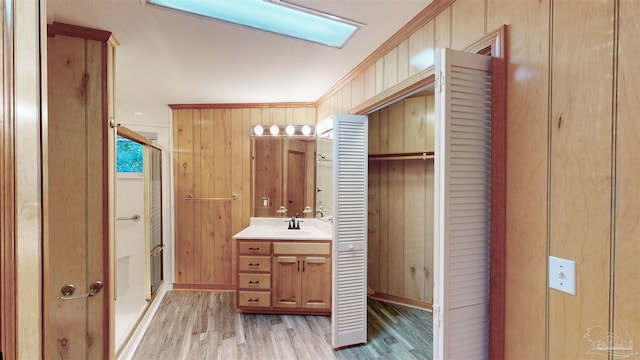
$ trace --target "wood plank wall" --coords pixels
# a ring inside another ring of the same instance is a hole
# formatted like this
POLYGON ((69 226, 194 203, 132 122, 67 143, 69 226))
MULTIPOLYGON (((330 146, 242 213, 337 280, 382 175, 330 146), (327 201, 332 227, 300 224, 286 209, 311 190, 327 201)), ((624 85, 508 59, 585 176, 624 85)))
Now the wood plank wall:
MULTIPOLYGON (((640 256, 639 168, 640 132, 636 114, 640 91, 640 69, 634 61, 640 54, 639 27, 640 2, 627 0, 593 0, 554 2, 547 0, 435 0, 416 23, 410 23, 386 44, 375 52, 318 101, 318 119, 335 112, 348 112, 423 66, 414 69, 414 54, 432 54, 435 46, 462 49, 493 30, 508 24, 507 130, 507 244, 505 357, 523 359, 560 358, 586 358, 596 341, 611 333, 637 343, 640 338, 640 273, 634 264, 640 256), (547 261, 549 254, 577 261, 577 296, 571 296, 547 288, 547 261), (409 45, 409 57, 404 55, 407 41, 409 45)), ((399 281, 400 275, 393 279, 380 279, 376 281, 399 281)))
MULTIPOLYGON (((433 160, 412 159, 410 160, 369 160, 369 169, 368 202, 369 207, 368 236, 368 284, 376 293, 429 303, 433 300, 433 160)), ((397 153, 398 154, 420 151, 434 151, 434 95, 430 94, 411 97, 369 114, 369 154, 397 153)))
POLYGON ((315 124, 316 112, 314 106, 306 104, 231 104, 209 105, 171 105, 173 112, 173 133, 175 217, 175 288, 199 288, 232 289, 235 283, 233 272, 235 268, 235 250, 231 237, 248 225, 251 214, 251 144, 248 130, 251 125, 264 124, 315 124), (229 198, 234 193, 238 200, 218 201, 187 200, 190 193, 195 198, 229 198))

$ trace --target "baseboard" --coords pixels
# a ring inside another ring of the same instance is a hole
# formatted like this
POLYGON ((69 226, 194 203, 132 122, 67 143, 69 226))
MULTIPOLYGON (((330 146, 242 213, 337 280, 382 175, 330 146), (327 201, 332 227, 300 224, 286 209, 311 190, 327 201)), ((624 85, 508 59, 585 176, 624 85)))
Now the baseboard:
POLYGON ((414 308, 428 311, 432 311, 432 304, 416 300, 404 298, 392 295, 375 292, 373 294, 369 294, 369 297, 378 300, 406 306, 414 308))
POLYGON ((203 291, 235 291, 237 286, 233 285, 221 285, 199 284, 191 284, 173 283, 173 290, 180 290, 203 291))
POLYGON ((121 351, 117 354, 116 359, 121 360, 130 360, 133 356, 158 309, 160 304, 166 293, 172 290, 172 285, 165 283, 159 290, 134 332, 125 344, 121 351))

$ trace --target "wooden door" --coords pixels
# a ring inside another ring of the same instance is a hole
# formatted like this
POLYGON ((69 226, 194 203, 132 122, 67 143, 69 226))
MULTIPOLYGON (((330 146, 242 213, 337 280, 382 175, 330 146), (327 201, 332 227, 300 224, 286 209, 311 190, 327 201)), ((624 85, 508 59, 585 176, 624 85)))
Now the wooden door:
POLYGON ((301 284, 301 307, 308 309, 329 309, 331 306, 331 259, 327 256, 308 256, 301 258, 302 275, 301 284))
POLYGON ((113 196, 109 173, 109 150, 114 150, 109 140, 113 135, 106 120, 108 112, 103 72, 106 67, 107 46, 105 41, 111 33, 97 32, 107 37, 101 41, 60 34, 75 27, 51 28, 48 43, 48 124, 45 132, 44 189, 44 309, 43 332, 45 358, 82 359, 98 359, 111 357, 109 334, 109 297, 110 289, 108 238, 113 235, 109 224, 113 223, 112 208, 109 198, 113 196), (106 286, 104 292, 99 284, 106 286))
POLYGON ((272 297, 272 306, 284 308, 296 308, 300 307, 301 293, 301 263, 297 256, 279 256, 273 257, 272 276, 272 289, 273 293, 272 297))
POLYGON ((288 150, 287 157, 287 183, 285 191, 285 195, 287 198, 287 204, 288 214, 293 215, 297 214, 301 216, 306 205, 305 202, 306 176, 306 153, 292 150, 288 150))

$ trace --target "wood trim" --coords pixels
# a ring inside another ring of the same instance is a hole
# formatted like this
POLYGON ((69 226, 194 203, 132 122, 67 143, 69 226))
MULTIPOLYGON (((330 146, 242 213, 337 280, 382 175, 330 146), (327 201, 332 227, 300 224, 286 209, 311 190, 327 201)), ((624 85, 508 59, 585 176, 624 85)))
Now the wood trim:
POLYGON ((100 30, 57 22, 47 25, 47 33, 49 37, 54 37, 57 35, 68 36, 103 42, 105 43, 115 41, 115 39, 111 39, 112 33, 108 31, 100 30))
MULTIPOLYGON (((483 40, 490 42, 492 59, 492 99, 497 99, 492 101, 491 146, 491 204, 490 215, 491 219, 490 238, 490 291, 489 314, 489 359, 504 359, 505 353, 505 313, 506 283, 506 213, 507 203, 506 199, 507 133, 507 69, 506 24, 502 27, 486 35, 483 40)), ((478 52, 482 49, 483 42, 482 40, 471 46, 479 45, 478 52)))
POLYGON ((13 42, 6 39, 13 37, 13 24, 7 24, 3 19, 4 39, 5 44, 3 65, 4 70, 0 75, 3 79, 2 92, 2 119, 0 119, 0 215, 0 336, 0 349, 6 359, 16 358, 17 340, 16 316, 18 308, 16 301, 16 231, 15 226, 16 222, 15 205, 15 165, 16 161, 15 146, 15 139, 14 88, 14 69, 13 42))
POLYGON ((371 298, 377 300, 406 306, 419 309, 428 311, 432 311, 432 304, 415 300, 405 298, 387 294, 376 292, 372 293, 374 294, 367 295, 371 298))
POLYGON ((184 290, 203 291, 201 290, 210 291, 236 292, 236 285, 221 285, 199 284, 191 284, 173 283, 173 290, 184 290))
POLYGON ((495 58, 504 58, 506 53, 505 45, 506 25, 503 26, 494 30, 483 37, 467 46, 463 51, 467 52, 490 55, 495 58), (490 53, 486 53, 488 49, 490 53))
POLYGON ((15 97, 14 82, 14 42, 8 40, 14 37, 14 24, 5 22, 9 18, 13 18, 15 14, 4 14, 10 9, 2 8, 3 41, 5 45, 3 51, 3 70, 0 74, 2 78, 2 117, 0 121, 0 257, 0 350, 5 358, 10 359, 17 357, 17 339, 16 316, 17 312, 16 295, 16 247, 15 180, 15 165, 16 161, 15 146, 15 125, 14 102, 15 97))
POLYGON ((273 306, 273 303, 272 306, 264 308, 259 308, 237 307, 236 310, 237 313, 254 314, 284 315, 308 315, 331 316, 331 309, 315 309, 293 308, 278 308, 273 306))
POLYGON ((204 103, 198 104, 171 104, 167 105, 173 110, 186 109, 237 109, 260 108, 316 108, 317 104, 313 102, 279 102, 275 103, 226 103, 208 104, 204 103))
POLYGON ((317 100, 315 104, 318 106, 324 102, 347 84, 366 71, 370 67, 373 65, 386 54, 404 41, 409 38, 409 36, 427 23, 456 1, 454 0, 435 0, 419 13, 365 59, 317 100))
POLYGON ((407 79, 393 86, 379 94, 353 108, 348 112, 351 114, 357 114, 361 115, 370 113, 380 108, 388 105, 396 101, 409 96, 418 91, 422 91, 422 88, 435 81, 435 66, 430 66, 407 79))
POLYGON ((96 32, 101 32, 110 34, 106 39, 102 40, 102 67, 101 71, 102 107, 103 161, 103 190, 103 214, 103 268, 102 273, 103 281, 107 289, 103 294, 103 355, 105 359, 112 359, 115 355, 115 303, 114 298, 116 281, 115 277, 115 204, 114 199, 115 195, 115 150, 115 134, 111 126, 113 103, 115 99, 113 99, 115 78, 115 47, 119 45, 111 32, 92 29, 87 29, 96 32))

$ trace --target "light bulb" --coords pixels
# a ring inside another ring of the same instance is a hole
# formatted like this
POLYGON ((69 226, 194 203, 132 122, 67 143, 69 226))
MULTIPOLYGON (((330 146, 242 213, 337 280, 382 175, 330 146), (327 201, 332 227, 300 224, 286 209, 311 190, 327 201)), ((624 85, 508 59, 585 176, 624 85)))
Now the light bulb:
POLYGON ((273 135, 278 135, 279 133, 279 127, 275 125, 272 125, 269 130, 270 134, 273 135))
POLYGON ((264 128, 262 126, 258 125, 256 126, 255 126, 253 130, 254 134, 255 134, 259 136, 263 135, 264 131, 264 128))
POLYGON ((295 133, 295 129, 293 125, 289 125, 287 126, 286 126, 285 130, 286 134, 291 136, 292 135, 295 133))
POLYGON ((308 125, 304 125, 301 130, 302 134, 306 136, 311 134, 311 127, 308 125))

